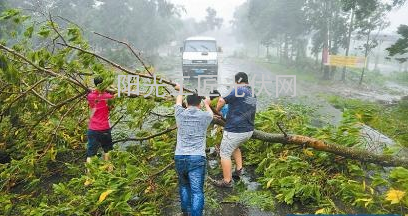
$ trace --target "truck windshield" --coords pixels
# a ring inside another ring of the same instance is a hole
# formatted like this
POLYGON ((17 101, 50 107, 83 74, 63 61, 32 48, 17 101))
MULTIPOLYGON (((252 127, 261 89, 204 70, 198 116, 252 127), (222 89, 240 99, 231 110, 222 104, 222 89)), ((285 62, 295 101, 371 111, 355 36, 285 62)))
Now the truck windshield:
POLYGON ((217 51, 216 46, 216 42, 214 41, 186 41, 184 51, 189 52, 215 52, 217 51))

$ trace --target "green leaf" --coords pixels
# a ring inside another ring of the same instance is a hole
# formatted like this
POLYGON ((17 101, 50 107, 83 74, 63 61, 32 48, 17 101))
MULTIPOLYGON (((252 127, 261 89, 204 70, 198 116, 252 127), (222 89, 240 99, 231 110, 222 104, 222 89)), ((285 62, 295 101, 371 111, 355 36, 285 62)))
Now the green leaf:
POLYGON ((38 33, 38 35, 42 36, 43 38, 47 38, 50 34, 51 30, 50 29, 42 28, 41 29, 38 33))
POLYGON ((1 18, 0 16, 0 20, 6 20, 14 17, 20 14, 21 12, 20 10, 16 9, 11 9, 7 10, 3 12, 1 18))
POLYGON ((284 200, 287 204, 291 204, 293 203, 293 199, 295 195, 295 188, 294 188, 290 190, 284 195, 284 200))
POLYGON ((398 182, 407 182, 408 184, 408 170, 406 168, 400 167, 396 167, 396 168, 392 170, 390 174, 390 178, 394 179, 398 182))
POLYGON ((32 34, 34 29, 34 26, 32 25, 29 27, 28 27, 24 33, 24 36, 28 38, 32 38, 32 34))

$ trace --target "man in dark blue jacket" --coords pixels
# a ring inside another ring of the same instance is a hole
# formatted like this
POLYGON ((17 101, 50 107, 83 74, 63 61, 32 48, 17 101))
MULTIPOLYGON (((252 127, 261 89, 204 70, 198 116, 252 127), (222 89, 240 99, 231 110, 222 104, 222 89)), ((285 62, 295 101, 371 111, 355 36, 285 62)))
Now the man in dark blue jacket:
POLYGON ((257 100, 251 88, 248 84, 248 78, 247 74, 243 72, 240 72, 235 75, 235 81, 238 87, 233 89, 228 96, 219 99, 217 106, 217 112, 226 104, 230 105, 227 116, 220 148, 221 164, 223 172, 223 179, 214 182, 215 185, 221 187, 233 187, 233 181, 232 176, 240 176, 243 171, 243 165, 241 152, 239 148, 240 145, 250 139, 254 130, 254 122, 256 110, 256 104, 257 100), (233 156, 236 164, 236 170, 232 174, 232 165, 231 156, 233 156))

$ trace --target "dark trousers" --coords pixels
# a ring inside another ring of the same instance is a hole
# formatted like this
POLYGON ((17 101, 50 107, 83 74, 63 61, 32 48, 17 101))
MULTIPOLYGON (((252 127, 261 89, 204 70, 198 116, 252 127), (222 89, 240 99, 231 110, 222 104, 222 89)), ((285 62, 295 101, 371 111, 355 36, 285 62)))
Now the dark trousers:
POLYGON ((89 129, 88 128, 87 135, 88 140, 87 149, 87 157, 91 157, 96 155, 99 148, 100 148, 101 146, 105 153, 106 153, 113 149, 113 145, 112 140, 111 131, 110 129, 103 131, 97 131, 89 129))

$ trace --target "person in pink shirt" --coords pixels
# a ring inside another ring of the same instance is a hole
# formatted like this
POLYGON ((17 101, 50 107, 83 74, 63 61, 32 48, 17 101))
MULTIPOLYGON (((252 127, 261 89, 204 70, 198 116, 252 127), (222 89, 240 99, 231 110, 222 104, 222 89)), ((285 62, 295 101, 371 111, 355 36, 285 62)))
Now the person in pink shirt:
MULTIPOLYGON (((108 100, 113 99, 113 95, 105 91, 95 89, 90 92, 87 96, 87 100, 91 111, 87 134, 88 139, 87 150, 87 162, 90 162, 92 157, 96 155, 99 148, 102 147, 104 154, 103 156, 104 160, 109 160, 109 151, 113 149, 113 146, 111 133, 111 129, 109 121, 109 112, 111 108, 108 103, 108 100)), ((103 78, 99 77, 94 78, 94 83, 96 87, 103 82, 103 78)))

